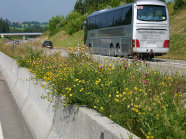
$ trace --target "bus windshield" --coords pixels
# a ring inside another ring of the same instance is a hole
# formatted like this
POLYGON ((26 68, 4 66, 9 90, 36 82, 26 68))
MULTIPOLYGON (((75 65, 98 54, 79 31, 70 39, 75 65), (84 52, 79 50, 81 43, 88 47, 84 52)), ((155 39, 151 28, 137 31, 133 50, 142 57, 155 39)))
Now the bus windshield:
POLYGON ((149 5, 138 5, 137 8, 137 19, 143 21, 163 21, 167 20, 166 13, 166 11, 165 6, 149 5))

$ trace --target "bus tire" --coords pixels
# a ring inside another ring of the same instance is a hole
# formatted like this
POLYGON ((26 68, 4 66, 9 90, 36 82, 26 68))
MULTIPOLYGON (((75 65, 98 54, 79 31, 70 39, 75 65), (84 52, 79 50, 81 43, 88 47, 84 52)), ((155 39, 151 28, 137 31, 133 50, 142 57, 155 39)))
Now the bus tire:
POLYGON ((112 44, 110 45, 109 54, 111 56, 115 56, 115 52, 114 45, 112 44))
POLYGON ((92 47, 90 43, 89 42, 88 51, 90 55, 92 52, 92 47))
POLYGON ((121 52, 121 49, 119 43, 117 43, 116 48, 116 56, 119 56, 121 52))

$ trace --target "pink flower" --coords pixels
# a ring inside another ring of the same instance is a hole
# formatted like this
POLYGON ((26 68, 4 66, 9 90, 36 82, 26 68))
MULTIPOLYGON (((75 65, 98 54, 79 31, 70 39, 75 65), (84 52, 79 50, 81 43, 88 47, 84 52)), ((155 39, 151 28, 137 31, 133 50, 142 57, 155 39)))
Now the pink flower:
POLYGON ((145 84, 149 82, 145 80, 144 83, 145 84))
POLYGON ((149 73, 144 73, 145 76, 149 75, 147 74, 149 73))
POLYGON ((125 66, 126 69, 128 69, 128 66, 125 66))
POLYGON ((101 66, 98 68, 103 69, 103 67, 101 66))

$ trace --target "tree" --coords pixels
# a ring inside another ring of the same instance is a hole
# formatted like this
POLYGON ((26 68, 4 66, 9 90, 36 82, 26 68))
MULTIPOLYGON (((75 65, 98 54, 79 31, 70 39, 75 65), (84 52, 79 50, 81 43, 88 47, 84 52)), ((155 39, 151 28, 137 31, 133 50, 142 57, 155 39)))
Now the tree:
POLYGON ((1 33, 5 33, 9 32, 9 27, 7 22, 5 22, 1 17, 0 22, 0 31, 1 33))
POLYGON ((52 32, 56 31, 57 24, 59 24, 62 19, 63 21, 64 17, 62 16, 58 16, 54 17, 51 17, 53 18, 49 20, 49 28, 50 32, 52 32))
POLYGON ((78 12, 83 15, 84 14, 86 13, 86 5, 85 1, 81 0, 77 0, 77 1, 74 7, 74 10, 78 12))
POLYGON ((186 7, 186 0, 175 0, 174 9, 175 10, 177 10, 183 8, 185 5, 186 7))

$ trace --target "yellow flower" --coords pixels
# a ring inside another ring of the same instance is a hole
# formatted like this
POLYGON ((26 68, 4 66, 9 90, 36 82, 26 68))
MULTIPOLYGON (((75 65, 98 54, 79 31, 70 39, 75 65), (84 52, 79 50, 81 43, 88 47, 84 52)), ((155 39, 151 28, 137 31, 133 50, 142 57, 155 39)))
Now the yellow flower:
POLYGON ((111 96, 112 95, 109 95, 109 99, 111 96))
POLYGON ((97 106, 93 106, 94 108, 95 110, 97 106))
POLYGON ((100 107, 100 110, 103 111, 104 110, 103 107, 100 107))
POLYGON ((74 95, 70 94, 70 98, 71 97, 74 95))
POLYGON ((115 101, 118 102, 119 102, 119 100, 115 98, 115 101))
POLYGON ((123 102, 126 98, 125 96, 123 99, 123 102))
POLYGON ((123 95, 127 94, 125 93, 127 92, 123 92, 123 95))
POLYGON ((130 90, 129 95, 132 95, 134 93, 131 91, 130 90))
POLYGON ((116 95, 117 99, 119 96, 120 95, 116 95))

